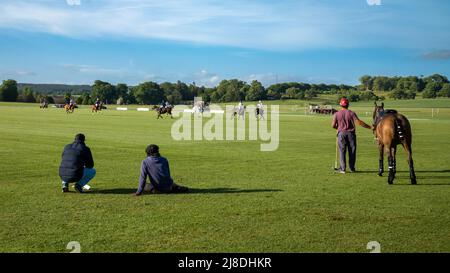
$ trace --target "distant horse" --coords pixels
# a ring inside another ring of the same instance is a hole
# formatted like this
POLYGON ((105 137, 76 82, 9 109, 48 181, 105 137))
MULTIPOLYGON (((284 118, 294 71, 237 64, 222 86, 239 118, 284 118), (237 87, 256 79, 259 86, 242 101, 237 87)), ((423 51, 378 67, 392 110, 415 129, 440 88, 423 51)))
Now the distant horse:
POLYGON ((104 103, 100 103, 99 102, 98 107, 95 103, 92 107, 92 113, 95 113, 93 112, 97 113, 97 112, 102 110, 103 104, 104 103))
POLYGON ((246 107, 245 105, 241 107, 234 107, 233 112, 231 118, 232 119, 237 116, 239 120, 241 116, 245 121, 245 113, 246 107))
POLYGON ((73 113, 75 108, 75 105, 74 104, 70 105, 71 104, 65 104, 64 108, 65 108, 66 113, 73 113))
POLYGON ((258 117, 259 116, 264 119, 265 119, 264 116, 264 109, 262 108, 258 108, 258 106, 255 110, 255 115, 257 119, 258 117))
POLYGON ((173 106, 159 107, 161 106, 155 105, 154 105, 152 109, 155 110, 158 114, 156 119, 163 118, 162 114, 170 115, 171 118, 173 118, 172 113, 173 106))
POLYGON ((384 169, 383 159, 384 153, 388 154, 388 164, 389 168, 388 183, 392 184, 395 178, 396 170, 396 155, 397 145, 401 144, 406 152, 409 165, 410 177, 411 184, 416 184, 416 177, 414 169, 412 154, 412 135, 410 123, 406 117, 394 110, 384 110, 384 102, 379 107, 375 101, 375 106, 373 116, 374 133, 378 143, 380 156, 379 159, 379 171, 378 175, 382 176, 384 169))
POLYGON ((40 103, 40 108, 43 109, 48 108, 48 102, 44 102, 46 101, 40 103))
POLYGON ((330 114, 332 115, 337 112, 337 110, 333 108, 332 109, 326 108, 322 108, 324 109, 320 109, 319 113, 322 114, 330 114))

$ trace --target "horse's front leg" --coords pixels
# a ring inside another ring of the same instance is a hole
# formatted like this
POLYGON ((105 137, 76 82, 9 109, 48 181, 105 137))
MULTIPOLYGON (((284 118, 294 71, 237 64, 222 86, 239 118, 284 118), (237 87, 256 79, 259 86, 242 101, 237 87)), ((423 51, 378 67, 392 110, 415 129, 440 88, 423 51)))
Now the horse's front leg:
POLYGON ((379 145, 379 169, 378 176, 382 176, 384 172, 384 145, 380 144, 379 145))

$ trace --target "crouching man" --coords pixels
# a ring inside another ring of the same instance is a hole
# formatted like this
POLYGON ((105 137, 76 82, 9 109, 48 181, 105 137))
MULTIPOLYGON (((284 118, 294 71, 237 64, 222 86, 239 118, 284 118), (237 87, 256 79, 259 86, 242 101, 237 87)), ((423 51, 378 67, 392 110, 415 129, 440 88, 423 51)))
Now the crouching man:
POLYGON ((142 194, 146 185, 147 176, 149 177, 150 183, 150 193, 180 193, 189 192, 187 187, 180 186, 174 183, 170 175, 170 170, 168 160, 160 155, 158 145, 152 144, 146 148, 147 158, 142 161, 140 177, 139 182, 139 186, 135 195, 138 196, 142 194))
POLYGON ((62 182, 62 192, 69 192, 69 183, 75 183, 75 188, 78 193, 83 193, 83 187, 87 185, 88 182, 94 178, 96 171, 93 167, 94 167, 94 163, 91 151, 85 144, 85 136, 82 134, 77 134, 73 143, 66 145, 62 154, 62 158, 61 163, 59 169, 59 174, 61 178, 62 182))

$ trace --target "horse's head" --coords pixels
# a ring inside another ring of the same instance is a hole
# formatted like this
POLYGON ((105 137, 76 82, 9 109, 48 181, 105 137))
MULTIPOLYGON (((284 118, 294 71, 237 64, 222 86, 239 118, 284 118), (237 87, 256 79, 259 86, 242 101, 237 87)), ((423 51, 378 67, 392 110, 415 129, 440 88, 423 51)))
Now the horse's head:
POLYGON ((381 106, 378 106, 376 102, 374 102, 373 122, 373 125, 375 128, 383 116, 385 112, 384 108, 384 104, 382 101, 381 106))

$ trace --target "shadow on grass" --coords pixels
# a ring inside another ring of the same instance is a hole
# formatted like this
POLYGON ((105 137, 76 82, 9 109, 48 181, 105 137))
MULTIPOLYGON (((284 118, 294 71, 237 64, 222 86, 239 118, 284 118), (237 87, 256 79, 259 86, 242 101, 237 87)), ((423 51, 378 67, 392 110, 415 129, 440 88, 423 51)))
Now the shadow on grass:
POLYGON ((396 181, 393 182, 395 183, 391 185, 393 186, 425 186, 450 186, 450 182, 448 183, 425 183, 421 182, 418 178, 417 184, 415 185, 411 185, 410 183, 404 184, 405 183, 400 184, 396 183, 396 181))
MULTIPOLYGON (((189 192, 183 194, 218 194, 241 193, 246 193, 269 192, 279 192, 283 190, 278 189, 248 189, 226 188, 205 188, 201 189, 197 188, 189 188, 189 192)), ((131 194, 136 192, 136 188, 118 188, 114 189, 100 189, 91 191, 86 193, 93 194, 131 194)))

